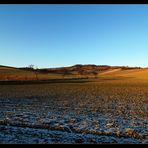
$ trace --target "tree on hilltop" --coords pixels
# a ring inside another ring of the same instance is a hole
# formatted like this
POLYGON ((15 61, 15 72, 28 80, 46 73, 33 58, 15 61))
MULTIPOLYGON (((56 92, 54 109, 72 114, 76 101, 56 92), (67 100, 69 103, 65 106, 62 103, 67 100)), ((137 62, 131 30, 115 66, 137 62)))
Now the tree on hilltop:
POLYGON ((32 69, 35 75, 37 81, 38 79, 39 81, 38 74, 38 68, 36 67, 35 69, 35 65, 32 64, 28 66, 30 70, 31 69, 32 69))

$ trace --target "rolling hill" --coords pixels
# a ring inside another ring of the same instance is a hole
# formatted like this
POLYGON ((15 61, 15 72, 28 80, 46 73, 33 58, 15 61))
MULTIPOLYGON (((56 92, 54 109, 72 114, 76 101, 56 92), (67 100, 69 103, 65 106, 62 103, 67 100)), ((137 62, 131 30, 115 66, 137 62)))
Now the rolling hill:
POLYGON ((88 78, 86 79, 93 78, 103 79, 106 78, 110 79, 113 78, 123 78, 142 79, 148 79, 148 68, 132 67, 118 66, 98 65, 84 65, 79 64, 72 66, 68 67, 50 68, 40 69, 22 68, 18 68, 0 65, 0 79, 1 81, 18 80, 40 80, 59 79, 64 79, 83 78, 88 78))

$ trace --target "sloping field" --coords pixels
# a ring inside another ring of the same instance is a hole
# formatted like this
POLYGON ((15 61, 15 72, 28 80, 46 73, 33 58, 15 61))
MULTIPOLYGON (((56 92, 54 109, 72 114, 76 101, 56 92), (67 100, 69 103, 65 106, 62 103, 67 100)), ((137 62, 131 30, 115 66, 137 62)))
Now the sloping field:
POLYGON ((56 72, 45 72, 29 70, 22 69, 10 67, 0 66, 0 81, 17 81, 22 80, 20 81, 24 80, 22 81, 31 80, 42 80, 59 79, 66 79, 79 78, 83 78, 86 76, 80 76, 78 72, 79 71, 75 71, 71 72, 65 74, 62 70, 58 72, 54 71, 56 72))
POLYGON ((38 71, 25 69, 9 67, 5 66, 0 66, 0 81, 4 81, 26 80, 40 80, 59 79, 63 79, 82 78, 88 78, 109 79, 132 79, 141 80, 148 79, 148 69, 144 68, 143 69, 137 68, 125 69, 122 67, 118 67, 116 68, 112 67, 108 67, 104 68, 100 67, 99 66, 95 68, 92 66, 85 66, 73 68, 73 70, 71 70, 71 68, 64 69, 60 68, 56 70, 48 71, 45 72, 40 70, 38 71))
POLYGON ((22 80, 29 79, 35 79, 35 74, 33 72, 22 70, 10 68, 5 68, 7 69, 3 68, 0 68, 0 80, 20 80, 24 79, 22 80))
POLYGON ((119 69, 109 70, 105 72, 100 74, 101 79, 102 78, 107 78, 105 79, 109 78, 111 79, 112 78, 119 78, 123 79, 136 80, 148 80, 148 69, 146 68, 144 69, 137 69, 125 70, 119 69))
POLYGON ((121 72, 122 69, 120 68, 116 68, 118 69, 113 69, 105 71, 106 72, 101 72, 100 75, 109 74, 111 74, 117 72, 121 72))
POLYGON ((63 77, 59 74, 49 73, 44 73, 31 71, 17 68, 6 67, 4 66, 0 66, 0 80, 2 81, 15 80, 13 81, 18 80, 39 80, 37 79, 41 80, 45 80, 59 78, 63 77))

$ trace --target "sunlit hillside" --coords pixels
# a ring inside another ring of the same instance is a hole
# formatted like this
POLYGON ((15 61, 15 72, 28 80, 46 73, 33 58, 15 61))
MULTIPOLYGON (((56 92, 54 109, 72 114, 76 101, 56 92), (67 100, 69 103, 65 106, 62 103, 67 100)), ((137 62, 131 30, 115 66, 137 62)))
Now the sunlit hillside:
POLYGON ((87 79, 95 78, 96 80, 103 79, 129 79, 134 80, 132 79, 141 80, 148 80, 148 68, 127 67, 112 66, 88 65, 87 65, 73 65, 75 66, 67 67, 52 68, 40 69, 23 68, 19 68, 4 66, 0 66, 0 79, 1 81, 16 80, 41 80, 60 79, 80 79, 84 78, 87 79))

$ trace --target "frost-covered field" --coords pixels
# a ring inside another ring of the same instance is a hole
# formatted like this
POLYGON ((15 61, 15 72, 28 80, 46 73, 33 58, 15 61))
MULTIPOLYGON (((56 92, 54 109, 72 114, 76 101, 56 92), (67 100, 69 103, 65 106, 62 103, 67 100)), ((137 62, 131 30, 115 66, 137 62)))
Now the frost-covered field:
POLYGON ((104 81, 80 83, 65 83, 20 85, 0 85, 0 143, 50 143, 48 144, 57 143, 95 143, 148 143, 148 83, 144 82, 138 82, 114 80, 104 81))

